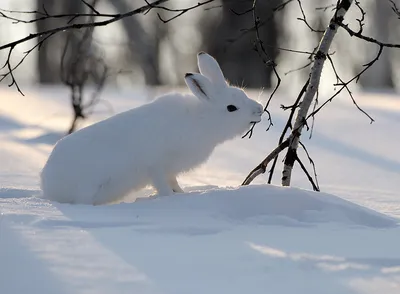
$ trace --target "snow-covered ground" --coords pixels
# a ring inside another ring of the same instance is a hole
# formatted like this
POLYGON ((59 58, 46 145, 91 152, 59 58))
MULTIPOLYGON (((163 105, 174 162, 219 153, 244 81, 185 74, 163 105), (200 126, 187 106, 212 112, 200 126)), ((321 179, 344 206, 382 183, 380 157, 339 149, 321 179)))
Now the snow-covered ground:
MULTIPOLYGON (((150 188, 132 195, 124 203, 106 206, 69 205, 48 202, 39 198, 38 174, 55 142, 67 128, 70 120, 65 91, 58 89, 25 89, 26 96, 22 97, 14 90, 0 89, 0 294, 107 293, 156 293, 175 294, 220 293, 381 294, 400 294, 400 153, 397 148, 400 143, 400 97, 379 94, 357 95, 358 101, 377 121, 371 126, 346 97, 339 98, 317 117, 312 140, 304 139, 316 164, 322 193, 310 192, 307 180, 297 167, 292 188, 264 185, 267 176, 260 176, 250 187, 238 187, 250 170, 274 147, 287 114, 278 110, 279 103, 291 103, 283 97, 273 103, 274 128, 265 133, 266 121, 257 126, 252 140, 238 139, 219 147, 205 166, 179 179, 188 193, 165 198, 146 197, 153 193, 150 188)), ((133 92, 118 92, 109 89, 104 95, 116 112, 139 105, 155 93, 133 92)), ((102 103, 88 123, 104 118, 111 114, 107 103, 102 103)), ((280 169, 273 182, 279 185, 280 169)))

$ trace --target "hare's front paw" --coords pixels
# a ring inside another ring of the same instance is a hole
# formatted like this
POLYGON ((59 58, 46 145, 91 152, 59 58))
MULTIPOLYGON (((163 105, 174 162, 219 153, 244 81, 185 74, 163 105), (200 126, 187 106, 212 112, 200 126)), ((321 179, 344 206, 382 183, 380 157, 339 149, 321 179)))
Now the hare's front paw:
POLYGON ((177 181, 176 177, 172 177, 169 179, 169 183, 172 188, 173 192, 178 193, 184 193, 184 191, 179 185, 177 181))
POLYGON ((169 196, 173 194, 174 193, 173 189, 170 184, 166 175, 159 171, 153 173, 152 180, 153 186, 156 190, 157 191, 156 196, 169 196))

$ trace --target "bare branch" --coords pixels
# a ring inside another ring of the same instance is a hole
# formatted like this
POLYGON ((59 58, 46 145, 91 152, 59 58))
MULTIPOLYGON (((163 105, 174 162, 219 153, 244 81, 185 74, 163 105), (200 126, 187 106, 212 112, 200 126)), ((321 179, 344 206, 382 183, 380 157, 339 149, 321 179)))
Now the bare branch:
MULTIPOLYGON (((363 35, 363 29, 366 13, 362 7, 360 1, 355 0, 355 4, 358 8, 361 14, 357 21, 359 28, 357 32, 353 30, 347 25, 343 23, 344 16, 352 3, 352 0, 338 0, 336 6, 336 11, 330 22, 320 43, 317 53, 310 55, 311 62, 313 66, 310 73, 310 83, 305 85, 293 105, 280 107, 285 110, 291 110, 288 120, 279 140, 278 145, 256 168, 252 170, 243 183, 243 185, 248 185, 259 175, 265 173, 267 166, 271 160, 274 160, 267 183, 271 183, 273 174, 279 153, 288 148, 285 158, 285 163, 282 181, 282 185, 289 185, 291 173, 294 162, 298 162, 313 186, 314 190, 319 190, 315 164, 304 145, 300 141, 301 132, 304 126, 308 129, 307 120, 313 119, 310 136, 311 137, 314 124, 315 115, 337 96, 345 89, 356 108, 368 117, 371 123, 375 120, 359 106, 349 88, 350 83, 357 82, 364 73, 371 68, 374 63, 378 61, 382 53, 385 48, 400 48, 400 44, 385 43, 367 36, 363 35), (377 45, 379 50, 374 58, 369 62, 365 64, 363 69, 351 79, 345 81, 339 76, 329 52, 330 45, 336 33, 338 27, 344 28, 351 36, 377 45), (327 100, 318 107, 318 89, 321 72, 324 63, 327 58, 330 62, 335 74, 336 80, 335 86, 340 86, 339 90, 327 100), (309 160, 313 167, 316 184, 312 182, 312 178, 299 158, 297 154, 297 147, 299 144, 303 147, 309 160), (292 127, 292 120, 294 111, 298 108, 301 102, 301 106, 294 127, 292 127), (312 112, 307 115, 308 110, 315 96, 316 96, 314 106, 312 112), (288 138, 284 139, 286 132, 290 128, 293 130, 288 138), (304 100, 300 101, 305 90, 304 100)), ((392 10, 400 17, 400 13, 393 1, 389 0, 393 5, 392 10)), ((317 8, 325 11, 332 6, 328 6, 323 8, 317 8)), ((307 63, 304 67, 308 67, 307 63)))
POLYGON ((24 11, 10 10, 0 9, 0 17, 5 19, 12 20, 13 24, 22 23, 28 24, 37 22, 49 19, 69 19, 68 23, 78 18, 91 17, 95 16, 97 17, 112 18, 119 17, 121 14, 115 14, 95 13, 97 12, 91 13, 84 13, 62 14, 55 14, 55 15, 48 13, 46 9, 43 7, 44 12, 39 11, 35 10, 31 11, 24 11), (15 14, 39 15, 39 17, 28 19, 23 19, 11 16, 4 13, 15 14))
POLYGON ((316 32, 323 33, 324 31, 319 30, 312 28, 308 21, 307 20, 305 13, 303 9, 301 0, 297 0, 297 2, 298 4, 303 17, 301 18, 297 18, 298 20, 303 21, 306 25, 311 31, 312 32, 316 32))
POLYGON ((351 37, 355 37, 359 39, 363 40, 367 42, 376 44, 383 47, 394 48, 400 48, 400 44, 388 43, 382 42, 371 37, 363 35, 361 32, 356 32, 349 28, 349 26, 345 24, 341 23, 338 24, 338 25, 345 29, 349 34, 351 37))
MULTIPOLYGON (((277 66, 274 61, 270 59, 264 46, 264 44, 260 37, 259 29, 260 19, 257 15, 257 10, 256 12, 257 4, 258 0, 254 0, 253 5, 251 10, 249 10, 253 12, 253 17, 255 32, 255 37, 256 39, 254 43, 254 49, 257 53, 265 66, 272 67, 273 72, 277 80, 277 83, 268 100, 264 108, 264 112, 266 112, 268 116, 269 125, 267 126, 267 132, 273 124, 271 115, 268 109, 271 101, 279 87, 281 83, 281 79, 277 70, 276 67, 277 66)), ((246 137, 248 134, 250 139, 251 138, 255 124, 251 128, 242 138, 246 137)), ((284 5, 280 7, 285 7, 284 5)), ((290 2, 286 2, 286 4, 290 2)))
MULTIPOLYGON (((347 86, 354 81, 356 81, 360 78, 363 73, 370 69, 373 64, 378 61, 383 52, 384 48, 384 46, 379 46, 379 50, 377 54, 373 60, 364 65, 365 68, 347 82, 334 84, 334 86, 341 86, 341 88, 333 95, 320 106, 307 116, 306 120, 307 120, 312 116, 316 114, 330 102, 342 92, 346 87, 347 86)), ((373 120, 374 121, 366 112, 362 111, 365 114, 370 118, 372 124, 373 120)))
POLYGON ((2 69, 7 68, 7 72, 3 74, 0 74, 0 82, 1 82, 8 77, 12 78, 11 79, 11 83, 10 81, 9 87, 15 86, 17 90, 20 94, 24 96, 24 95, 17 82, 14 75, 14 71, 20 66, 31 52, 37 48, 40 49, 44 41, 45 41, 54 35, 53 33, 48 35, 40 41, 30 49, 24 52, 23 51, 23 56, 18 63, 14 66, 11 65, 11 59, 12 53, 15 48, 15 45, 14 47, 10 47, 9 50, 5 63, 0 69, 2 69))
MULTIPOLYGON (((76 23, 63 26, 31 34, 23 38, 17 40, 0 46, 0 50, 13 47, 17 45, 33 39, 39 37, 64 31, 93 27, 105 26, 114 22, 121 20, 122 18, 129 17, 135 15, 144 13, 150 9, 151 9, 156 5, 169 1, 170 0, 157 0, 150 5, 146 5, 134 10, 125 13, 108 16, 110 19, 102 21, 95 22, 89 23, 76 23)), ((93 14, 86 15, 84 14, 78 14, 84 16, 93 16, 93 14)))
POLYGON ((164 23, 167 23, 177 18, 191 10, 195 9, 199 7, 213 2, 217 0, 209 0, 202 2, 198 2, 197 4, 187 8, 175 9, 168 8, 163 6, 159 6, 159 4, 152 4, 147 1, 149 0, 144 0, 150 7, 159 9, 171 12, 175 12, 178 13, 174 16, 168 19, 164 20, 158 12, 157 14, 158 18, 164 23))
POLYGON ((306 175, 313 188, 314 191, 320 191, 319 187, 315 184, 313 179, 309 173, 307 169, 304 165, 296 153, 296 160, 299 164, 301 168, 306 175))
POLYGON ((392 9, 398 17, 400 20, 400 11, 396 4, 393 0, 389 0, 392 4, 392 9))
POLYGON ((316 169, 316 168, 315 164, 308 151, 305 145, 300 141, 299 143, 302 147, 305 152, 308 159, 313 168, 313 170, 315 181, 315 186, 318 188, 314 190, 316 191, 320 191, 318 180, 316 169))
POLYGON ((355 0, 355 4, 356 6, 359 10, 361 14, 361 18, 356 19, 359 25, 359 31, 357 31, 361 34, 363 32, 363 28, 365 24, 364 25, 365 17, 366 13, 362 7, 360 2, 357 0, 355 0))
MULTIPOLYGON (((250 28, 246 29, 242 29, 240 34, 237 37, 228 39, 227 40, 228 43, 232 44, 238 41, 249 33, 253 32, 257 29, 259 29, 270 22, 273 18, 276 12, 279 12, 284 10, 288 4, 289 4, 295 1, 296 0, 288 0, 273 8, 271 14, 264 19, 262 20, 259 19, 258 24, 258 28, 256 28, 255 24, 250 28)), ((258 0, 254 0, 252 8, 250 12, 254 10, 256 6, 258 0)), ((291 51, 290 49, 286 49, 287 51, 291 51)), ((285 50, 283 48, 279 50, 285 50)), ((296 53, 296 50, 292 51, 296 53)), ((299 53, 304 53, 300 51, 299 51, 299 53)))
MULTIPOLYGON (((83 30, 83 34, 79 35, 74 31, 67 32, 67 39, 63 51, 61 59, 60 74, 62 82, 70 89, 71 100, 71 104, 74 115, 74 117, 67 134, 69 134, 75 131, 78 120, 86 118, 93 110, 95 105, 100 101, 99 96, 104 86, 109 75, 110 70, 97 46, 93 42, 94 27, 90 27, 83 30), (87 100, 85 90, 87 83, 92 81, 95 85, 95 89, 91 94, 87 100)), ((90 6, 95 10, 95 6, 98 0, 94 0, 90 6)), ((89 18, 88 22, 93 23, 95 16, 89 18)))
POLYGON ((243 185, 249 185, 255 178, 261 174, 265 173, 267 165, 268 165, 270 161, 277 157, 279 153, 286 149, 289 145, 289 138, 288 138, 283 142, 270 153, 260 164, 251 171, 242 184, 243 185))
POLYGON ((22 95, 22 92, 15 79, 13 71, 16 69, 33 49, 38 48, 43 41, 56 34, 66 31, 105 26, 125 18, 140 14, 145 14, 154 9, 161 9, 173 12, 179 12, 174 17, 168 20, 169 21, 189 11, 206 4, 213 2, 214 0, 210 0, 203 2, 199 2, 198 4, 188 8, 180 9, 170 9, 159 5, 161 5, 171 0, 156 0, 150 3, 149 1, 145 0, 147 4, 139 8, 120 14, 103 14, 96 10, 93 5, 84 0, 80 0, 94 13, 50 15, 43 7, 43 12, 35 11, 28 11, 26 12, 20 11, 0 10, 0 17, 9 19, 15 23, 30 23, 40 21, 51 18, 64 18, 68 19, 68 24, 35 33, 31 33, 25 37, 6 44, 0 45, 0 50, 4 50, 9 49, 7 60, 3 68, 7 69, 7 73, 0 75, 0 81, 4 80, 7 76, 11 76, 11 82, 10 86, 15 86, 22 95), (37 38, 43 38, 40 42, 25 53, 24 57, 20 61, 15 68, 11 63, 11 57, 14 49, 21 44, 37 38), (71 23, 82 17, 101 17, 106 18, 105 20, 80 23, 71 23), (5 13, 14 14, 22 13, 20 14, 33 15, 31 14, 39 15, 39 17, 27 20, 8 15, 5 13))
POLYGON ((94 7, 95 6, 90 4, 84 0, 81 0, 86 6, 98 16, 101 15, 94 7))
POLYGON ((329 5, 321 7, 316 7, 315 10, 321 10, 325 12, 330 8, 336 8, 336 4, 329 4, 329 5))
POLYGON ((288 71, 284 73, 285 76, 292 73, 305 69, 311 66, 313 62, 314 61, 309 61, 309 62, 302 66, 288 71))
MULTIPOLYGON (((328 55, 327 57, 330 62, 330 63, 335 74, 336 78, 338 81, 335 85, 340 85, 344 87, 348 93, 353 103, 359 111, 360 111, 369 118, 371 123, 375 122, 374 121, 374 119, 365 111, 359 106, 354 97, 351 91, 348 86, 351 81, 347 83, 343 81, 341 77, 339 76, 337 71, 334 65, 332 58, 328 55)), ((373 64, 369 65, 372 66, 372 65, 373 64)))

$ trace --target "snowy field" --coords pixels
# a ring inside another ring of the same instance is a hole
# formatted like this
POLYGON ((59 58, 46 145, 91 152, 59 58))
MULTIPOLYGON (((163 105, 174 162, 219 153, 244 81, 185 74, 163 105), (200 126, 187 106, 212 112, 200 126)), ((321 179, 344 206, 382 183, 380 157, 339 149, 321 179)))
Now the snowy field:
MULTIPOLYGON (((102 293, 227 294, 259 293, 284 294, 400 294, 400 151, 400 97, 381 94, 356 95, 358 101, 377 121, 372 125, 358 112, 347 98, 343 97, 332 103, 317 118, 312 140, 303 139, 316 163, 322 193, 311 193, 308 181, 297 167, 294 174, 293 188, 279 188, 280 169, 276 174, 273 186, 263 185, 268 176, 260 176, 250 187, 238 187, 248 173, 275 146, 287 114, 279 110, 279 104, 291 102, 282 98, 273 103, 274 127, 266 133, 267 122, 257 125, 252 139, 238 139, 220 146, 207 164, 180 179, 183 187, 188 193, 164 198, 149 197, 153 192, 150 188, 132 195, 124 203, 104 206, 70 205, 47 202, 39 198, 39 172, 54 144, 67 129, 71 118, 68 106, 67 92, 57 89, 25 89, 25 98, 12 89, 2 88, 0 95, 0 294, 65 294, 102 293)), ((99 105, 88 124, 111 115, 109 104, 113 106, 114 113, 142 104, 156 93, 120 92, 109 90, 102 95, 108 102, 99 105)))

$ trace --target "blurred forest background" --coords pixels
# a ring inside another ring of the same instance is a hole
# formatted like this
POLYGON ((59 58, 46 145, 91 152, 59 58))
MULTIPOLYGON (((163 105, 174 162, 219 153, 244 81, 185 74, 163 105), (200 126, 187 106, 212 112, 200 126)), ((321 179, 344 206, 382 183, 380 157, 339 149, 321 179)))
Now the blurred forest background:
MULTIPOLYGON (((179 86, 184 84, 183 74, 190 71, 197 71, 195 54, 201 50, 205 51, 216 57, 230 82, 250 88, 261 88, 270 89, 276 82, 271 68, 264 65, 259 56, 253 49, 255 37, 254 32, 245 32, 254 25, 253 14, 236 15, 250 8, 253 0, 219 0, 208 5, 199 7, 167 23, 160 22, 157 12, 166 19, 172 16, 166 11, 152 10, 149 14, 130 17, 104 27, 98 27, 91 31, 89 44, 84 45, 113 72, 124 71, 107 80, 108 85, 116 85, 124 87, 135 87, 143 85, 156 86, 162 85, 179 86)), ((284 0, 259 1, 257 13, 263 21, 269 22, 260 29, 260 37, 266 46, 267 52, 272 60, 278 65, 277 69, 283 80, 281 91, 298 94, 300 84, 308 77, 309 68, 285 75, 289 71, 308 64, 308 55, 279 50, 277 47, 307 51, 312 51, 317 45, 321 35, 310 30, 299 18, 301 14, 297 1, 293 1, 280 11, 273 12, 273 8, 285 2, 284 0)), ((66 80, 62 67, 73 63, 77 53, 80 39, 85 31, 74 31, 73 34, 65 32, 52 37, 46 41, 39 52, 35 50, 14 74, 21 85, 28 84, 57 85, 66 80), (65 46, 67 40, 69 48, 66 53, 65 46)), ((378 49, 376 45, 366 43, 352 38, 341 29, 333 46, 335 63, 342 77, 350 78, 361 69, 362 65, 374 58, 378 49)), ((364 34, 377 38, 381 41, 398 43, 400 31, 400 20, 391 10, 390 2, 386 0, 363 0, 363 6, 367 13, 364 34)), ((400 87, 400 51, 386 49, 379 62, 363 75, 357 87, 368 90, 398 91, 400 87)), ((46 9, 49 14, 74 13, 89 11, 81 0, 2 0, 0 4, 1 9, 30 11, 46 9)), ((67 19, 51 19, 29 24, 14 24, 9 20, 0 17, 0 45, 25 36, 30 33, 65 24, 67 19)), ((302 0, 304 10, 312 27, 323 30, 332 15, 332 9, 317 9, 336 3, 336 0, 302 0)), ((97 0, 96 9, 104 13, 123 13, 146 4, 144 0, 97 0)), ((332 71, 326 66, 322 80, 322 88, 331 89, 335 79, 332 71)), ((32 47, 37 41, 19 45, 13 52, 12 62, 18 62, 24 51, 32 47)), ((360 14, 354 4, 346 17, 346 23, 355 24, 360 14)), ((199 3, 191 0, 174 0, 169 7, 184 8, 199 3)), ((104 68, 92 65, 91 81, 101 80, 104 68)), ((0 62, 7 58, 8 51, 0 51, 0 62)), ((4 82, 0 86, 7 86, 4 82)))

